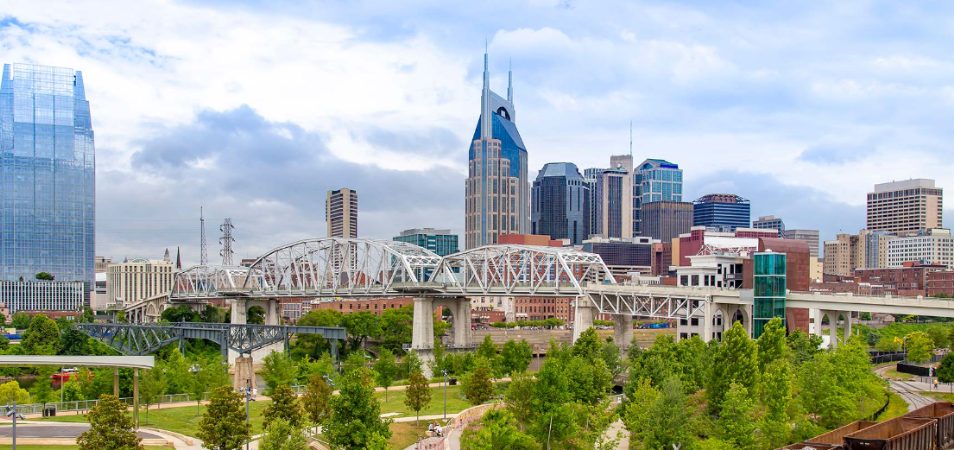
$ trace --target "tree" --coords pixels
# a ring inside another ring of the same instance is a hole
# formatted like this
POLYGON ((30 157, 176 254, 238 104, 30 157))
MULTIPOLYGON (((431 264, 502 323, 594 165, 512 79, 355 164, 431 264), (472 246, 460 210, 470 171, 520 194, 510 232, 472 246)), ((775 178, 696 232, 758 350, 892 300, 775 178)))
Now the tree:
POLYGON ((530 436, 522 432, 518 426, 518 422, 512 413, 506 410, 493 409, 489 411, 483 416, 480 426, 467 428, 461 438, 461 448, 480 450, 494 450, 498 449, 519 450, 535 450, 540 448, 539 444, 530 436))
POLYGON ((195 372, 192 378, 191 393, 194 397, 197 403, 197 414, 204 393, 229 384, 227 367, 222 361, 215 357, 198 359, 193 365, 195 372))
POLYGON ((479 345, 476 350, 476 356, 485 359, 490 363, 492 367, 496 366, 498 355, 496 346, 488 334, 479 345))
POLYGON ((37 370, 37 379, 31 387, 30 393, 34 401, 45 404, 48 402, 53 400, 53 390, 51 384, 51 378, 56 369, 49 367, 42 367, 37 370))
POLYGON ((148 422, 149 405, 160 400, 161 396, 165 394, 168 384, 161 368, 157 367, 150 370, 146 370, 142 375, 140 379, 140 394, 141 400, 146 404, 146 421, 148 422))
POLYGON ((739 383, 732 382, 725 394, 718 423, 721 439, 734 444, 735 448, 745 450, 757 448, 755 436, 757 425, 753 415, 754 405, 745 386, 739 383))
POLYGON ((602 343, 595 329, 591 327, 584 331, 572 346, 572 351, 573 355, 582 357, 590 361, 594 360, 601 357, 602 343))
POLYGON ((764 372, 767 365, 773 361, 787 357, 788 350, 786 342, 785 328, 780 318, 776 317, 770 320, 765 326, 762 335, 757 339, 759 371, 764 372))
POLYGON ((687 400, 682 384, 678 378, 670 378, 662 382, 658 395, 650 408, 650 429, 645 443, 647 448, 675 448, 679 446, 686 447, 693 440, 689 432, 689 418, 687 400))
POLYGON ((80 323, 91 323, 95 320, 95 315, 91 307, 87 306, 84 306, 82 315, 80 319, 80 323))
POLYGON ((242 397, 239 393, 227 386, 221 386, 213 389, 207 408, 200 421, 196 436, 200 438, 206 447, 213 450, 236 450, 252 436, 250 426, 246 421, 242 397))
POLYGON ((381 332, 381 319, 375 315, 365 311, 346 314, 342 318, 341 325, 347 330, 348 340, 351 349, 363 349, 368 338, 372 336, 378 336, 381 332))
POLYGON ((479 357, 477 364, 473 371, 465 376, 462 381, 462 391, 464 395, 471 404, 476 405, 485 403, 492 398, 494 391, 494 387, 491 380, 492 373, 490 366, 491 362, 479 357))
POLYGON ((419 368, 411 373, 408 386, 405 391, 405 404, 409 409, 414 410, 418 419, 420 410, 430 403, 431 397, 431 392, 426 379, 419 368))
POLYGON ((30 395, 28 391, 20 387, 17 381, 9 381, 0 385, 0 404, 8 405, 14 402, 21 404, 29 403, 30 399, 30 395))
POLYGON ((532 350, 529 344, 524 340, 516 341, 512 340, 508 340, 503 346, 501 353, 501 366, 505 374, 513 374, 526 371, 532 360, 532 350))
POLYGON ((339 395, 331 397, 331 413, 324 425, 324 433, 332 448, 351 449, 365 449, 371 443, 382 438, 386 441, 391 435, 389 428, 390 420, 380 420, 380 406, 374 395, 374 390, 369 371, 365 368, 359 368, 344 374, 339 383, 339 395))
POLYGON ((305 450, 309 449, 307 440, 303 433, 302 428, 294 425, 282 418, 274 418, 266 427, 265 434, 259 447, 262 450, 305 450))
POLYGON ((6 316, 2 314, 0 314, 0 325, 6 325, 7 321, 6 318, 6 316))
POLYGON ((766 367, 762 387, 762 402, 765 407, 765 414, 762 418, 760 428, 765 439, 764 447, 777 448, 788 444, 791 431, 788 411, 791 406, 793 397, 793 376, 791 364, 788 360, 779 359, 769 363, 766 367))
POLYGON ((166 357, 165 361, 160 361, 157 365, 157 369, 161 369, 167 384, 167 393, 172 394, 180 394, 189 393, 192 389, 192 384, 193 376, 190 370, 191 366, 184 356, 179 352, 178 348, 173 347, 166 357))
POLYGON ((518 425, 522 430, 526 430, 525 421, 532 416, 535 397, 535 389, 533 376, 525 372, 518 372, 513 376, 505 394, 505 403, 508 410, 514 414, 512 416, 522 418, 518 425))
POLYGON ((294 391, 287 385, 279 385, 272 391, 271 398, 272 402, 266 408, 264 414, 264 424, 267 428, 272 420, 279 418, 283 419, 296 428, 303 426, 302 422, 303 410, 294 391))
POLYGON ((55 355, 58 349, 60 336, 58 327, 55 321, 45 315, 39 314, 32 319, 24 335, 22 343, 24 349, 27 354, 36 355, 55 355))
POLYGON ((723 334, 723 343, 719 346, 715 360, 720 363, 714 365, 706 392, 709 400, 710 411, 718 414, 721 409, 721 404, 732 383, 738 383, 748 392, 755 392, 758 372, 757 350, 756 346, 741 323, 737 322, 723 334))
POLYGON ((301 400, 303 408, 311 423, 317 426, 323 423, 330 413, 329 399, 332 394, 332 390, 321 374, 316 373, 310 376, 306 390, 302 396, 301 400))
POLYGON ((257 305, 253 305, 247 309, 246 319, 246 323, 251 324, 264 324, 266 312, 263 307, 257 305))
POLYGON ((24 330, 28 328, 32 320, 31 316, 25 312, 20 311, 13 314, 11 321, 11 325, 18 330, 24 330))
POLYGON ((263 360, 263 368, 261 375, 265 382, 267 387, 267 394, 270 394, 277 386, 284 385, 293 385, 297 380, 299 371, 299 367, 290 357, 286 352, 271 352, 263 360))
MULTIPOLYGON (((381 332, 379 337, 380 345, 395 352, 403 352, 403 344, 411 342, 413 325, 413 307, 409 306, 400 308, 386 309, 381 316, 381 332)), ((435 320, 435 325, 442 322, 435 320)))
POLYGON ((77 443, 82 450, 137 450, 144 449, 140 438, 136 435, 131 418, 126 414, 126 405, 120 402, 117 397, 110 395, 102 395, 97 403, 90 411, 87 416, 90 425, 89 429, 81 434, 77 439, 77 443))
POLYGON ((905 340, 908 360, 917 363, 930 361, 933 355, 934 344, 929 335, 923 332, 913 332, 905 336, 905 340))
POLYGON ((200 322, 200 315, 187 305, 181 305, 179 306, 175 306, 168 308, 161 313, 161 320, 167 322, 200 322))
POLYGON ((393 384, 398 368, 394 354, 386 348, 382 348, 379 353, 378 358, 375 362, 373 367, 377 384, 385 389, 385 401, 387 401, 388 388, 393 384))
POLYGON ((225 308, 220 308, 210 304, 207 304, 199 315, 200 321, 207 323, 224 323, 226 318, 225 312, 225 308))
POLYGON ((954 353, 950 352, 943 357, 937 371, 938 382, 949 383, 954 382, 954 353))
POLYGON ((56 278, 53 275, 47 272, 38 272, 35 276, 36 281, 37 280, 44 281, 52 281, 56 278))
POLYGON ((796 330, 787 337, 787 344, 793 355, 795 364, 799 365, 811 359, 820 351, 820 347, 823 341, 822 336, 808 334, 800 330, 796 330))

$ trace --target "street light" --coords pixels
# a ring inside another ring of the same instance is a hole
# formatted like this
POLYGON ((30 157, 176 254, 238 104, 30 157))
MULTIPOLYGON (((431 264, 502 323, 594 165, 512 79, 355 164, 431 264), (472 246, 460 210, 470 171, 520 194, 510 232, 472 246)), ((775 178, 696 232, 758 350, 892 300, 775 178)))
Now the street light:
POLYGON ((17 412, 16 401, 14 401, 12 406, 8 405, 7 408, 6 416, 12 418, 12 449, 16 450, 16 429, 17 419, 26 419, 23 415, 17 412))
MULTIPOLYGON (((251 377, 246 380, 245 398, 246 408, 246 421, 250 428, 250 420, 249 405, 251 397, 251 377)), ((246 450, 249 450, 249 448, 251 437, 251 431, 250 436, 246 443, 246 450)))

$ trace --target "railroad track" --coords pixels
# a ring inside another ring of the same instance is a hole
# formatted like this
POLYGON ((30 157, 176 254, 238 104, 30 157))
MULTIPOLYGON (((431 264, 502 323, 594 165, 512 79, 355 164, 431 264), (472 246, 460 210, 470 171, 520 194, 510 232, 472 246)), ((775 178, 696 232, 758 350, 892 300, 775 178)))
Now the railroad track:
POLYGON ((908 410, 911 411, 918 408, 932 404, 935 400, 920 394, 921 390, 916 386, 908 382, 893 380, 889 380, 889 384, 892 389, 908 403, 908 410))

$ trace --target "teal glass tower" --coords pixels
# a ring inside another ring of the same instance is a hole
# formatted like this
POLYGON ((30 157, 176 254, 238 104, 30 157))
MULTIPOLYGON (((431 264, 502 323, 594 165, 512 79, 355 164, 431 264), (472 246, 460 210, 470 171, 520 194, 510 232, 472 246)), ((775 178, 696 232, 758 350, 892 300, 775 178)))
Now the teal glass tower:
POLYGON ((634 171, 634 184, 633 213, 634 219, 633 234, 637 236, 648 235, 643 223, 642 210, 644 205, 654 202, 682 202, 683 173, 677 164, 661 159, 654 159, 650 158, 643 161, 634 171))
POLYGON ((82 73, 71 69, 27 64, 4 64, 0 84, 0 280, 32 280, 38 272, 49 272, 59 281, 83 281, 91 288, 94 278, 95 174, 94 140, 89 104, 86 98, 82 73))
POLYGON ((779 317, 785 326, 785 302, 787 294, 787 285, 786 272, 787 258, 785 253, 763 252, 753 254, 754 271, 753 294, 754 299, 753 318, 753 338, 758 338, 762 333, 766 324, 773 318, 779 317))

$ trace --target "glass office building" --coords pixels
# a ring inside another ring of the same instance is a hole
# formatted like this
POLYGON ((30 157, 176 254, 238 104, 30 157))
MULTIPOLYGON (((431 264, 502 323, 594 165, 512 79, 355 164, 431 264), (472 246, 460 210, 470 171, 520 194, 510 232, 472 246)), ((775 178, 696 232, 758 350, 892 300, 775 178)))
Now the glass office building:
POLYGON ((447 229, 422 228, 424 229, 410 229, 402 231, 399 236, 395 236, 392 240, 413 244, 432 251, 438 255, 445 256, 459 251, 458 244, 458 236, 447 229))
POLYGON ((753 254, 754 271, 753 294, 754 299, 753 318, 753 338, 758 338, 762 333, 766 324, 773 318, 781 318, 784 327, 786 321, 785 312, 785 302, 787 294, 787 282, 786 273, 787 258, 785 253, 761 252, 753 254))
POLYGON ((531 234, 547 235, 552 239, 569 239, 572 244, 578 245, 589 237, 589 223, 590 211, 589 187, 575 164, 563 162, 545 164, 533 183, 531 193, 531 234))
POLYGON ((746 228, 751 225, 750 206, 749 200, 733 194, 710 194, 695 200, 693 207, 693 226, 703 226, 725 232, 731 232, 738 228, 746 228))
POLYGON ((664 201, 669 202, 682 202, 682 187, 683 173, 677 164, 661 159, 646 159, 634 170, 634 216, 633 235, 648 235, 642 225, 642 207, 648 203, 664 201))
POLYGON ((5 64, 0 82, 0 280, 32 280, 38 272, 49 272, 59 281, 83 281, 91 289, 94 278, 95 173, 94 142, 89 105, 86 99, 82 74, 71 69, 24 64, 5 64))

